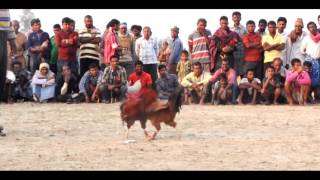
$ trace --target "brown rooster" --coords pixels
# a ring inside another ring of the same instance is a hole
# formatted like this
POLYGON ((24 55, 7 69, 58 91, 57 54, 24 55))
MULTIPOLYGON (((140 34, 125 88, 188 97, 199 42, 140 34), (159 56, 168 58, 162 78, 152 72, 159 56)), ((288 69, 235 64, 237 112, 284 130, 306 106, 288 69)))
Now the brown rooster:
POLYGON ((176 122, 174 122, 175 117, 176 113, 180 111, 182 104, 182 97, 183 89, 182 87, 178 87, 175 92, 170 95, 168 101, 161 101, 157 99, 157 93, 151 89, 147 89, 139 93, 132 94, 128 95, 128 98, 120 106, 122 122, 127 124, 127 130, 125 136, 127 140, 128 138, 129 130, 136 120, 139 120, 147 140, 154 139, 159 132, 161 128, 160 124, 163 122, 166 124, 175 128, 176 126, 176 122), (146 130, 146 123, 149 118, 152 124, 157 130, 154 134, 150 135, 146 130))

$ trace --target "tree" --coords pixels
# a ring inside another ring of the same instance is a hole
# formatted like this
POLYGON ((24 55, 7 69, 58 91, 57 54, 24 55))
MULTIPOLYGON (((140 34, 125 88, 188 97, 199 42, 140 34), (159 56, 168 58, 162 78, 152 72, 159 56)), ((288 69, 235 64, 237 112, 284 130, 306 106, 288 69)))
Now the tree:
POLYGON ((31 9, 23 9, 22 12, 22 16, 20 16, 21 20, 20 21, 21 31, 24 32, 28 32, 30 30, 31 26, 30 21, 31 23, 31 21, 35 16, 33 12, 32 13, 31 9))

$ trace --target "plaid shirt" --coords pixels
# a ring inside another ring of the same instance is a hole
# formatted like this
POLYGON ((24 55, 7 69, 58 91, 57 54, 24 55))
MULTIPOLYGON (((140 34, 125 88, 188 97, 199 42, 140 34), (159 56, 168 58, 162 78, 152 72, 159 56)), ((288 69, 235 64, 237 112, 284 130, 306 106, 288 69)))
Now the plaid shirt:
POLYGON ((110 84, 113 85, 117 84, 121 84, 121 86, 126 85, 127 83, 127 76, 126 71, 123 67, 118 65, 115 70, 116 71, 112 70, 111 66, 106 67, 103 74, 101 81, 100 80, 99 84, 104 83, 110 84))
POLYGON ((137 39, 135 47, 135 51, 140 60, 144 63, 142 64, 157 64, 158 45, 156 40, 151 37, 147 41, 144 37, 140 37, 142 38, 137 39))

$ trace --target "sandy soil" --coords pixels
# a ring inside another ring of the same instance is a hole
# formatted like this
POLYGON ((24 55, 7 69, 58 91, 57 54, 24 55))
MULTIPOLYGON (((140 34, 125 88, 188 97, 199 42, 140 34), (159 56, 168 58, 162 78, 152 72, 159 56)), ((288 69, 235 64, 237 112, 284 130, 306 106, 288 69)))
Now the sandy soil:
MULTIPOLYGON (((283 106, 231 106, 195 105, 183 106, 183 110, 176 118, 179 131, 164 125, 156 141, 145 142, 143 133, 138 122, 130 131, 130 138, 135 139, 137 143, 125 144, 123 137, 124 130, 119 115, 119 104, 78 104, 74 105, 60 104, 48 104, 21 103, 9 105, 0 104, 0 123, 6 128, 7 137, 0 137, 0 170, 7 170, 147 170, 297 170, 320 170, 320 106, 295 107, 283 106)), ((148 130, 154 130, 152 126, 148 122, 148 130)))

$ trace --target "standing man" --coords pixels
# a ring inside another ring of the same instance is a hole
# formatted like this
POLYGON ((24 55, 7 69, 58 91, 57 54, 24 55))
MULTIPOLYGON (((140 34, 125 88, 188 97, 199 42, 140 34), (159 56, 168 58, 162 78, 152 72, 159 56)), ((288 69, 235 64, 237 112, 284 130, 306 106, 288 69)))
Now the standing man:
POLYGON ((84 18, 85 28, 81 30, 79 34, 80 50, 80 77, 82 77, 85 72, 89 69, 89 65, 93 63, 96 64, 99 68, 100 57, 99 42, 100 44, 101 38, 101 31, 93 26, 93 21, 92 16, 88 15, 87 14, 84 18))
POLYGON ((193 33, 189 35, 188 40, 189 47, 189 51, 191 54, 191 61, 193 65, 196 62, 200 62, 202 67, 203 67, 204 71, 209 72, 210 72, 210 59, 209 48, 209 43, 211 36, 212 36, 210 31, 206 29, 207 22, 204 18, 200 18, 197 22, 197 28, 193 33))
POLYGON ((276 23, 273 21, 269 21, 268 24, 268 29, 269 33, 263 36, 262 39, 262 45, 264 49, 265 53, 264 51, 264 72, 262 73, 265 73, 266 69, 271 65, 274 58, 281 58, 282 54, 281 53, 282 51, 285 47, 285 40, 282 35, 281 35, 278 33, 276 33, 276 23))
POLYGON ((24 53, 27 49, 27 38, 25 34, 20 32, 19 31, 20 26, 18 21, 17 20, 13 20, 11 23, 16 35, 15 43, 16 47, 16 54, 14 54, 13 50, 8 45, 8 52, 9 57, 8 62, 8 67, 10 70, 11 66, 12 60, 16 60, 20 62, 21 62, 23 70, 26 66, 26 60, 24 56, 24 53))
POLYGON ((158 77, 157 72, 157 63, 158 45, 157 40, 151 37, 152 31, 151 33, 151 28, 147 26, 146 25, 143 29, 143 37, 139 38, 136 42, 136 53, 141 61, 143 62, 143 71, 144 71, 151 75, 152 81, 152 87, 155 91, 156 89, 155 83, 158 77))
POLYGON ((139 59, 140 58, 136 55, 135 50, 135 44, 137 39, 143 36, 141 35, 142 27, 139 25, 132 25, 130 31, 131 29, 131 31, 133 38, 133 45, 134 49, 133 47, 134 55, 134 62, 138 61, 139 59))
MULTIPOLYGON (((3 93, 4 88, 6 79, 7 65, 7 40, 8 40, 12 43, 10 44, 14 44, 15 34, 10 28, 10 18, 9 9, 0 9, 0 95, 4 94, 3 93)), ((3 128, 0 124, 0 136, 5 136, 6 134, 2 132, 3 130, 3 128)), ((15 46, 13 45, 14 52, 16 52, 15 46)))
MULTIPOLYGON (((285 41, 285 43, 287 42, 288 34, 283 30, 286 28, 287 20, 285 17, 279 17, 277 20, 277 33, 283 36, 283 37, 285 41)), ((281 59, 284 60, 285 58, 286 52, 286 48, 284 48, 281 53, 281 59)))
POLYGON ((59 24, 55 24, 53 27, 53 30, 55 35, 51 37, 51 54, 49 64, 51 71, 55 73, 56 75, 57 73, 57 68, 58 52, 58 48, 56 44, 55 38, 57 33, 59 33, 61 30, 61 28, 59 24))
POLYGON ((263 76, 261 72, 261 62, 260 64, 261 58, 261 51, 262 47, 261 42, 261 37, 258 33, 254 32, 255 28, 255 22, 251 20, 249 20, 246 25, 247 25, 247 32, 243 37, 244 51, 244 55, 243 72, 247 72, 251 68, 254 72, 255 76, 261 79, 263 76))
POLYGON ((36 19, 32 19, 31 22, 32 33, 29 34, 28 39, 28 49, 30 53, 31 67, 31 71, 33 75, 37 69, 38 71, 40 63, 45 62, 49 62, 51 50, 51 44, 49 34, 41 29, 41 23, 39 19, 38 18, 36 19))
POLYGON ((168 68, 168 72, 171 74, 177 74, 176 68, 178 63, 180 59, 180 55, 183 49, 183 45, 178 35, 179 33, 179 28, 176 26, 174 26, 171 30, 172 45, 172 48, 171 53, 169 57, 168 68))
POLYGON ((259 21, 258 28, 257 32, 261 37, 267 33, 265 31, 267 26, 267 21, 264 19, 260 19, 259 21))
POLYGON ((77 58, 76 56, 78 44, 78 33, 73 31, 73 29, 71 25, 72 21, 72 19, 66 17, 62 19, 62 25, 63 29, 61 31, 56 34, 56 39, 55 37, 57 47, 59 48, 59 52, 57 64, 57 70, 58 74, 62 72, 62 66, 66 64, 70 67, 71 71, 78 77, 77 58))
POLYGON ((125 23, 121 23, 120 28, 120 32, 117 37, 117 40, 119 44, 119 48, 121 51, 119 58, 119 65, 123 67, 125 69, 127 76, 128 74, 130 75, 134 70, 134 46, 133 37, 128 33, 127 28, 127 24, 125 23))
POLYGON ((234 23, 234 25, 235 26, 231 27, 231 30, 238 33, 241 38, 243 37, 243 36, 247 31, 246 32, 246 27, 240 24, 241 18, 241 13, 237 11, 235 12, 233 12, 232 15, 232 19, 234 23))
POLYGON ((301 60, 301 64, 305 63, 304 62, 304 55, 300 50, 301 44, 303 40, 307 35, 307 33, 303 31, 303 22, 301 18, 298 18, 295 23, 294 26, 294 30, 289 33, 286 44, 285 51, 286 52, 283 61, 283 63, 286 68, 286 69, 290 69, 291 65, 291 60, 295 58, 297 58, 301 60))
POLYGON ((237 75, 241 75, 245 73, 242 68, 243 67, 244 49, 242 38, 246 33, 246 27, 240 24, 241 18, 241 13, 237 11, 232 13, 232 19, 234 23, 234 26, 230 29, 235 32, 240 36, 239 40, 236 44, 236 47, 234 53, 233 51, 234 57, 234 64, 233 66, 237 73, 237 75))

